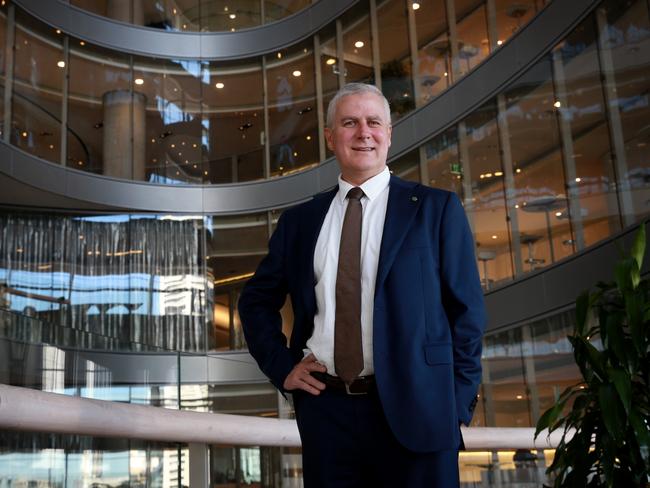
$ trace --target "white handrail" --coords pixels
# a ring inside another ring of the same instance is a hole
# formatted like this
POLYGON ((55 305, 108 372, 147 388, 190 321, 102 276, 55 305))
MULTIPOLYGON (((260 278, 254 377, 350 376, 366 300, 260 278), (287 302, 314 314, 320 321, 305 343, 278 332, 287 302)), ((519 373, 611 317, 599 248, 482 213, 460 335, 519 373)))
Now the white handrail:
MULTIPOLYGON (((226 414, 174 410, 157 407, 83 398, 0 384, 0 428, 27 431, 176 442, 261 446, 280 446, 297 447, 301 445, 295 420, 278 419, 226 414)), ((557 447, 561 433, 555 431, 549 438, 544 432, 534 441, 534 428, 509 428, 463 427, 463 435, 466 448, 472 450, 547 449, 557 447)))

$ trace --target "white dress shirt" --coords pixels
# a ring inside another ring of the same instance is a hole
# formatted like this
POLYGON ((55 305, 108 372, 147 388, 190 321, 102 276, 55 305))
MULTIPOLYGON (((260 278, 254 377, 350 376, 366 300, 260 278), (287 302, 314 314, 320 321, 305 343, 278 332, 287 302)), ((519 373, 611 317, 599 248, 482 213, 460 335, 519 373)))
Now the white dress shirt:
MULTIPOLYGON (((313 262, 316 282, 315 289, 317 311, 314 320, 314 329, 313 334, 306 344, 305 354, 313 353, 319 362, 325 365, 329 374, 336 375, 334 363, 334 333, 336 298, 335 292, 341 232, 348 201, 345 196, 353 186, 339 177, 339 190, 333 199, 325 218, 316 244, 313 262)), ((362 200, 361 269, 361 318, 364 367, 360 375, 364 376, 374 374, 373 359, 373 318, 375 286, 380 248, 388 199, 390 174, 387 167, 382 172, 364 182, 360 187, 364 193, 362 200)))

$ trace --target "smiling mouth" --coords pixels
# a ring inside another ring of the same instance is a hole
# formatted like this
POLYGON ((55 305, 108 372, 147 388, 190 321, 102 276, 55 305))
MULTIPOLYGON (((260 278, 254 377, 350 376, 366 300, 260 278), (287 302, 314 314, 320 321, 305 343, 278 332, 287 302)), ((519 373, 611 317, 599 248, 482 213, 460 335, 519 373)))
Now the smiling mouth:
POLYGON ((355 151, 365 152, 369 152, 374 150, 374 148, 370 147, 353 147, 352 149, 355 151))

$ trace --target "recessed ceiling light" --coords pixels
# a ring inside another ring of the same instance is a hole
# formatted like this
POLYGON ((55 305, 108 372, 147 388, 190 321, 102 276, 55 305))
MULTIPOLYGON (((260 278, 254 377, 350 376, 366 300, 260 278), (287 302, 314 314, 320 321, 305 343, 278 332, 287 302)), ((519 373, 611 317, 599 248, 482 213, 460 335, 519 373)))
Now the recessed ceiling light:
POLYGON ((555 215, 556 217, 560 217, 562 216, 562 212, 560 211, 556 212, 555 215))
POLYGON ((84 41, 80 41, 80 45, 83 46, 85 45, 85 42, 84 41))
POLYGON ((235 32, 235 28, 234 27, 230 29, 231 32, 235 32))
POLYGON ((216 88, 219 89, 223 89, 225 87, 224 83, 220 82, 217 82, 215 85, 216 88))
POLYGON ((236 18, 236 14, 235 13, 231 13, 230 15, 229 13, 229 18, 233 20, 236 18))
POLYGON ((296 70, 294 71, 292 72, 294 73, 292 73, 294 77, 300 77, 302 73, 300 72, 302 71, 296 70))
POLYGON ((277 54, 277 58, 280 59, 282 58, 282 56, 281 52, 278 52, 277 54))
POLYGON ((336 59, 332 58, 328 58, 330 59, 327 59, 326 64, 328 65, 332 65, 336 63, 336 59))
POLYGON ((503 40, 497 40, 497 45, 499 45, 499 46, 503 44, 503 40))
POLYGON ((135 84, 138 85, 142 85, 144 84, 144 80, 141 78, 136 78, 134 81, 135 84))
POLYGON ((363 45, 365 45, 363 41, 356 41, 354 44, 354 46, 357 48, 361 48, 365 46, 363 45))
POLYGON ((57 66, 61 68, 64 68, 65 66, 65 62, 62 60, 61 60, 57 62, 57 66))
POLYGON ((516 395, 516 399, 520 400, 524 398, 523 397, 522 395, 516 395))
POLYGON ((561 102, 559 101, 554 102, 554 107, 559 108, 561 107, 561 102))
POLYGON ((309 134, 307 137, 306 135, 306 140, 309 140, 307 141, 311 140, 311 136, 309 134))
POLYGON ((56 29, 56 33, 59 34, 61 34, 61 30, 60 29, 56 29))
POLYGON ((581 183, 581 179, 580 177, 576 177, 575 180, 575 181, 579 183, 580 181, 581 183))
POLYGON ((491 235, 492 239, 496 239, 499 237, 496 235, 492 235, 492 237, 491 235))
POLYGON ((418 10, 420 8, 420 4, 417 2, 413 2, 412 5, 412 9, 414 10, 418 10))
POLYGON ((28 135, 29 134, 25 131, 23 131, 21 135, 26 138, 28 135))

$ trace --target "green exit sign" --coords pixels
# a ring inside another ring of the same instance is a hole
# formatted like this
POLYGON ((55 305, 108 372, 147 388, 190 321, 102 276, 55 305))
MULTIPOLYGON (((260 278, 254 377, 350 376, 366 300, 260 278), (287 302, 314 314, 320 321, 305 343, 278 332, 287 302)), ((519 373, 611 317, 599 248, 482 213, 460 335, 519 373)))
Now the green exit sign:
POLYGON ((464 174, 463 173, 462 167, 460 163, 451 163, 450 166, 450 170, 452 174, 460 175, 464 174))

